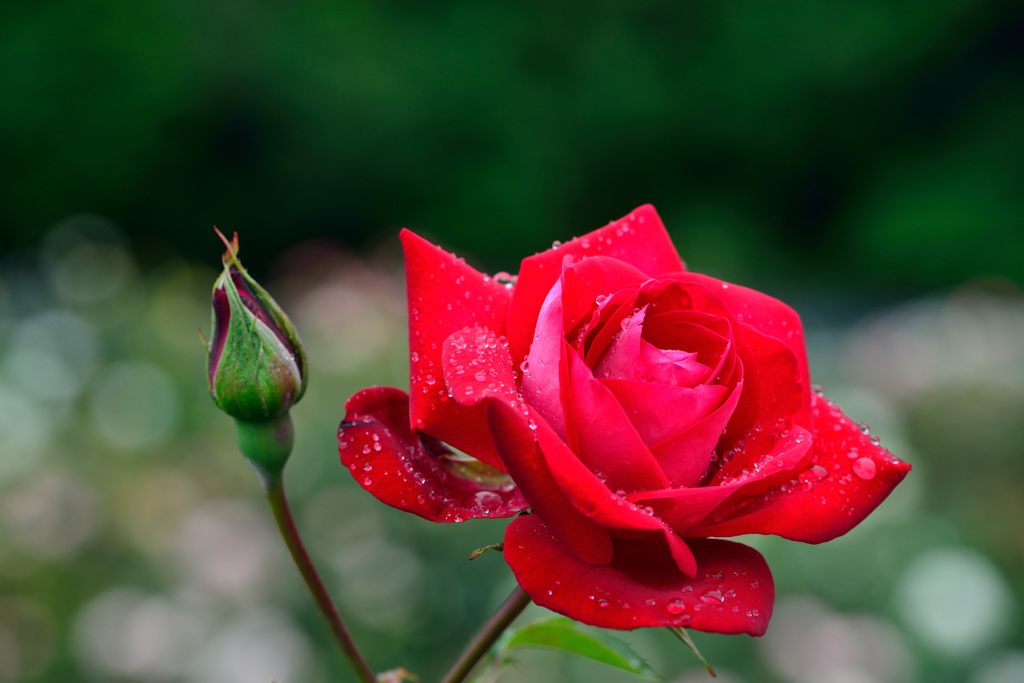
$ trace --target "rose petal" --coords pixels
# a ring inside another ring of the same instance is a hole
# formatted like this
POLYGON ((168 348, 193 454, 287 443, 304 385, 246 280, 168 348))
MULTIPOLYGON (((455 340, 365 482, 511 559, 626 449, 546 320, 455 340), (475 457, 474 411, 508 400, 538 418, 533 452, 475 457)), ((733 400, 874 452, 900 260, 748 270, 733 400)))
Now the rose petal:
POLYGON ((729 319, 696 311, 671 311, 659 310, 652 312, 645 324, 643 338, 656 348, 677 350, 696 353, 696 360, 708 369, 707 374, 711 381, 718 384, 727 383, 730 378, 721 376, 732 350, 733 329, 729 319))
POLYGON ((802 324, 798 314, 792 308, 780 301, 760 292, 741 286, 725 282, 700 274, 688 273, 680 276, 680 279, 702 284, 717 292, 739 322, 750 325, 761 332, 783 342, 793 351, 798 363, 800 376, 804 386, 809 386, 810 379, 806 351, 806 346, 802 324))
POLYGON ((696 387, 712 378, 712 369, 700 363, 696 352, 688 352, 672 349, 660 349, 645 340, 641 340, 640 349, 640 357, 650 376, 651 381, 678 387, 696 387))
POLYGON ((673 486, 691 487, 700 485, 711 470, 712 461, 717 455, 716 448, 729 421, 734 412, 743 392, 743 385, 741 381, 714 411, 687 429, 651 446, 651 451, 673 486))
MULTIPOLYGON (((645 444, 651 447, 688 430, 720 408, 726 396, 730 394, 729 387, 710 385, 701 385, 691 388, 649 382, 612 379, 603 379, 601 383, 611 391, 645 444)), ((721 432, 720 427, 708 450, 713 451, 721 432)))
POLYGON ((654 541, 617 541, 611 565, 595 567, 579 560, 565 549, 560 540, 538 517, 530 515, 517 518, 506 529, 504 555, 518 582, 537 604, 582 622, 601 627, 623 629, 660 626, 679 626, 718 633, 763 635, 770 619, 774 600, 774 585, 769 569, 760 554, 746 546, 721 540, 693 540, 687 541, 697 559, 697 578, 690 579, 676 569, 667 547, 654 541))
POLYGON ((738 405, 720 442, 720 451, 732 450, 736 456, 722 466, 724 475, 733 476, 733 472, 751 468, 760 455, 770 451, 775 438, 784 427, 795 424, 807 428, 811 427, 810 415, 803 415, 805 394, 811 393, 799 378, 799 371, 795 356, 785 344, 746 325, 742 325, 737 335, 737 352, 742 361, 744 386, 738 405))
POLYGON ((376 387, 356 393, 346 404, 346 417, 338 431, 340 459, 361 486, 384 503, 436 522, 456 522, 473 517, 488 518, 513 516, 529 505, 507 475, 482 463, 459 460, 441 443, 429 436, 412 431, 408 425, 409 398, 403 391, 388 387, 376 387))
POLYGON ((490 464, 500 467, 500 463, 482 419, 473 417, 448 397, 442 382, 442 345, 453 332, 466 327, 479 326, 503 334, 512 295, 505 287, 454 256, 406 229, 400 235, 405 253, 409 317, 410 381, 410 420, 414 426, 490 464))
POLYGON ((537 314, 547 294, 561 274, 565 257, 606 256, 626 262, 651 277, 667 273, 683 271, 685 267, 654 208, 646 204, 607 226, 554 248, 523 260, 514 291, 507 327, 514 363, 526 358, 533 335, 537 314))
POLYGON ((576 509, 553 478, 535 435, 542 426, 550 432, 546 424, 497 399, 489 398, 484 401, 488 426, 493 436, 494 442, 513 478, 537 515, 546 520, 568 553, 590 564, 605 564, 611 560, 613 550, 608 531, 576 509))
POLYGON ((792 472, 800 472, 811 466, 810 449, 814 438, 808 431, 795 426, 776 441, 768 453, 763 453, 754 466, 734 479, 716 480, 705 486, 668 489, 630 494, 627 499, 637 504, 652 507, 656 515, 683 537, 712 535, 694 532, 695 528, 706 526, 711 519, 719 521, 744 514, 749 506, 766 495, 771 495, 794 476, 792 472))
POLYGON ((566 354, 570 380, 563 388, 563 399, 566 418, 566 431, 569 447, 587 467, 605 481, 610 489, 630 492, 641 489, 647 490, 665 488, 669 481, 636 430, 614 394, 599 380, 595 379, 591 371, 574 351, 567 349, 566 354))
POLYGON ((642 380, 648 379, 645 374, 646 365, 643 361, 641 349, 643 325, 646 308, 623 319, 620 330, 613 335, 607 349, 593 366, 593 375, 599 379, 642 380))
POLYGON ((774 534, 787 538, 812 543, 820 543, 844 534, 858 524, 885 499, 910 470, 910 465, 896 458, 866 435, 829 400, 813 395, 812 406, 815 429, 812 464, 805 469, 791 471, 783 483, 751 499, 730 501, 724 507, 735 505, 734 509, 721 510, 720 520, 692 531, 695 536, 728 536, 749 533, 774 534))
POLYGON ((564 342, 562 299, 562 280, 557 280, 543 302, 537 321, 536 332, 526 361, 522 368, 522 391, 524 397, 560 436, 565 436, 565 417, 562 405, 561 382, 561 372, 564 342))
POLYGON ((574 331, 591 316, 596 307, 610 296, 621 290, 628 288, 635 288, 650 279, 649 275, 627 262, 604 256, 592 256, 563 267, 562 281, 564 294, 562 303, 564 311, 563 324, 566 334, 574 331))
POLYGON ((480 327, 467 327, 455 332, 444 341, 442 352, 442 364, 444 381, 455 401, 466 408, 467 420, 484 421, 483 408, 478 405, 483 398, 491 396, 499 397, 506 401, 515 401, 518 397, 507 341, 490 330, 480 327))

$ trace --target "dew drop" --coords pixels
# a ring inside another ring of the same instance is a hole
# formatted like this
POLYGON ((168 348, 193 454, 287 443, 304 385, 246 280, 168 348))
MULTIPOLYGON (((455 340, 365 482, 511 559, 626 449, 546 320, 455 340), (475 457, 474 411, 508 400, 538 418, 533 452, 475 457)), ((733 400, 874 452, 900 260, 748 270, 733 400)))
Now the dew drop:
POLYGON ((363 471, 368 472, 372 471, 372 467, 373 468, 371 463, 367 462, 362 467, 363 471))
POLYGON ((705 603, 714 605, 723 603, 725 600, 725 596, 718 588, 712 588, 704 591, 700 597, 701 601, 705 603))
POLYGON ((483 508, 492 510, 502 505, 502 499, 500 495, 491 491, 480 491, 473 495, 473 501, 474 505, 483 507, 483 508))
POLYGON ((686 611, 686 603, 682 600, 673 600, 666 605, 666 609, 670 614, 675 615, 679 615, 686 611))
POLYGON ((369 486, 373 483, 370 477, 367 477, 362 480, 363 485, 365 486, 369 486))
POLYGON ((369 444, 365 444, 361 449, 363 454, 368 454, 371 452, 371 448, 369 444))
POLYGON ((876 476, 877 468, 874 462, 871 458, 863 457, 853 463, 852 468, 855 475, 864 480, 871 480, 876 476))
POLYGON ((805 491, 812 491, 814 484, 828 476, 828 471, 819 465, 815 465, 799 475, 799 480, 801 484, 801 488, 805 491))
POLYGON ((606 600, 602 600, 598 602, 598 607, 602 609, 606 609, 610 606, 610 602, 606 600))

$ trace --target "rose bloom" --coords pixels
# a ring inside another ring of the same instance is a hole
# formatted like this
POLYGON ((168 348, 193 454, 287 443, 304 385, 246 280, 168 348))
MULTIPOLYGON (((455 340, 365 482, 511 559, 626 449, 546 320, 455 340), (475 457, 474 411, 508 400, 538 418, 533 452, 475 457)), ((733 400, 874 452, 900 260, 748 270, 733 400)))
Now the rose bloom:
POLYGON ((411 232, 403 231, 409 307, 410 393, 374 386, 351 397, 339 431, 340 457, 359 483, 382 502, 438 522, 519 515, 506 528, 503 553, 519 584, 537 604, 591 625, 614 628, 681 626, 712 632, 764 634, 775 602, 773 578, 761 554, 746 545, 714 538, 755 533, 818 544, 846 533, 878 506, 911 469, 811 387, 801 321, 789 306, 755 291, 686 270, 654 209, 646 205, 599 230, 523 260, 518 276, 490 277, 411 232))

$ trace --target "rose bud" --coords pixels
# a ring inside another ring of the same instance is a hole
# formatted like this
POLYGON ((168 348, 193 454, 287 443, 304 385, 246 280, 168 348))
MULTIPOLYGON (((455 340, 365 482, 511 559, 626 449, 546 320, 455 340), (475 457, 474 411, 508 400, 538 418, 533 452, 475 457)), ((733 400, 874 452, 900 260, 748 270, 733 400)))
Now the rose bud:
POLYGON ((306 359, 297 333, 291 321, 274 299, 248 274, 238 259, 238 238, 236 233, 230 243, 218 232, 228 249, 223 256, 224 270, 215 283, 212 296, 212 338, 208 345, 208 376, 212 398, 221 410, 235 418, 238 443, 243 454, 262 474, 280 471, 292 449, 293 431, 288 411, 303 395, 307 382, 306 359))
POLYGON ((244 269, 237 257, 238 239, 236 233, 223 257, 224 270, 215 283, 213 293, 212 339, 209 344, 208 371, 211 395, 218 407, 232 417, 249 421, 267 420, 287 412, 302 396, 306 387, 306 359, 294 325, 276 302, 244 269))

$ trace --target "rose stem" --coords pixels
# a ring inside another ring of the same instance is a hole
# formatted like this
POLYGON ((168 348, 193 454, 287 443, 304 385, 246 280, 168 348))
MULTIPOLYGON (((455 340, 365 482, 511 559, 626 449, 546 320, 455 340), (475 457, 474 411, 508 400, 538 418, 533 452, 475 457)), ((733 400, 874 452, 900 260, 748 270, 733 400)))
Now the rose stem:
POLYGON ((329 626, 335 639, 354 670, 359 680, 365 683, 375 683, 376 677, 357 647, 319 576, 306 550, 292 518, 284 491, 283 479, 280 474, 268 476, 266 472, 259 472, 262 486, 282 536, 305 583, 322 616, 329 626))
POLYGON ((442 680, 441 683, 461 683, 504 631, 522 612, 529 604, 531 600, 527 593, 517 586, 510 595, 485 624, 442 680))

